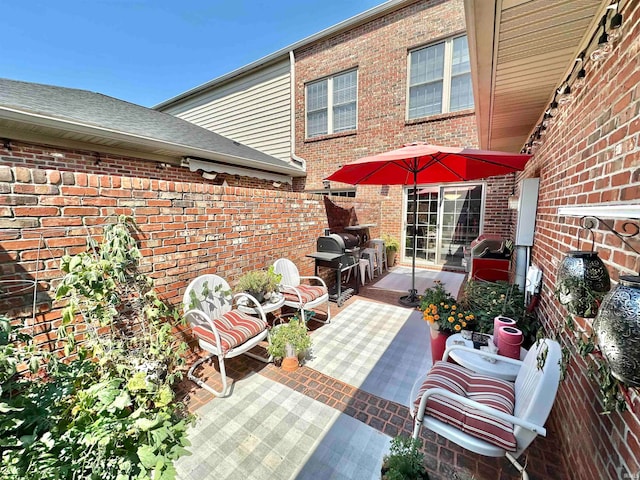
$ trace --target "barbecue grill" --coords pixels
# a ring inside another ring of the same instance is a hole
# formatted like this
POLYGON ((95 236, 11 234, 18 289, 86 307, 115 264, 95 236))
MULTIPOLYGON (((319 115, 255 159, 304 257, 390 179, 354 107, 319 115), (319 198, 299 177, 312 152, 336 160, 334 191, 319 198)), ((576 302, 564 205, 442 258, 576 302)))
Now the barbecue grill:
POLYGON ((358 292, 358 265, 360 257, 360 248, 363 243, 364 235, 348 233, 330 233, 317 239, 317 252, 306 255, 315 260, 315 275, 318 275, 318 271, 319 267, 329 268, 336 271, 336 284, 330 294, 330 300, 342 306, 343 302, 354 294, 358 292), (348 286, 342 287, 342 273, 350 270, 353 269, 354 273, 355 289, 348 286))

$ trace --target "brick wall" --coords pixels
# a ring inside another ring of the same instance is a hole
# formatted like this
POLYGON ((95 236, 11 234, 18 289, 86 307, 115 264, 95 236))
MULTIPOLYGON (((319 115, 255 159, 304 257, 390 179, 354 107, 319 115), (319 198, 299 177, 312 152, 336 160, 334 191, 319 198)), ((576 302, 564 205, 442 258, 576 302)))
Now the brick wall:
MULTIPOLYGON (((7 139, 7 143, 0 144, 0 165, 12 165, 36 169, 49 169, 64 172, 90 173, 108 176, 128 176, 161 181, 176 181, 200 183, 215 185, 222 185, 223 181, 227 182, 228 186, 237 186, 249 188, 274 189, 273 182, 254 178, 219 173, 214 180, 206 180, 197 172, 191 172, 189 169, 155 161, 144 160, 134 157, 129 157, 94 151, 82 150, 72 150, 48 145, 28 143, 7 139)), ((302 190, 300 179, 293 179, 293 186, 285 183, 277 189, 281 191, 295 190, 297 185, 297 191, 302 190)), ((43 174, 35 172, 34 183, 45 183, 38 180, 43 178, 43 174)))
MULTIPOLYGON (((376 154, 416 141, 453 146, 477 147, 477 135, 475 113, 471 110, 406 121, 407 66, 408 50, 464 32, 465 28, 463 0, 448 1, 420 1, 346 32, 302 48, 296 51, 296 99, 296 153, 307 160, 306 189, 322 189, 322 180, 342 165, 364 156, 376 154), (305 140, 305 83, 355 67, 358 69, 358 132, 346 132, 305 140)), ((357 186, 357 197, 375 201, 382 199, 381 231, 400 238, 402 229, 402 186, 357 186)), ((506 199, 501 193, 504 188, 511 194, 511 177, 490 183, 484 230, 490 233, 508 233, 508 222, 503 221, 506 199)), ((336 188, 349 186, 335 184, 336 188)))
MULTIPOLYGON (((579 218, 557 216, 558 207, 568 205, 586 205, 608 202, 640 202, 640 72, 640 3, 625 2, 623 37, 608 60, 601 64, 585 61, 587 85, 576 93, 574 102, 560 111, 557 122, 548 131, 543 144, 530 163, 523 177, 540 176, 541 180, 532 262, 542 268, 544 282, 540 307, 540 316, 547 326, 560 323, 567 312, 553 296, 558 265, 566 251, 591 248, 589 239, 580 246, 577 240, 579 218)), ((569 369, 567 377, 561 385, 552 418, 562 439, 564 453, 573 478, 588 480, 638 478, 640 471, 640 401, 637 390, 631 390, 632 410, 623 414, 602 415, 597 385, 587 377, 588 363, 578 359, 569 369)), ((595 231, 595 248, 605 262, 614 281, 620 275, 637 274, 640 270, 640 258, 603 227, 595 231)), ((565 345, 574 345, 574 341, 565 331, 560 338, 565 345)), ((640 249, 640 238, 629 239, 636 249, 640 249)), ((620 232, 622 221, 616 221, 616 227, 620 232)), ((580 322, 589 325, 589 321, 580 322)))
MULTIPOLYGON (((177 167, 157 170, 154 162, 136 158, 108 158, 110 173, 105 172, 107 160, 96 166, 92 158, 82 161, 86 154, 73 151, 12 142, 11 151, 4 149, 0 169, 0 280, 38 279, 36 330, 42 341, 54 340, 59 314, 58 306, 51 302, 60 277, 59 265, 61 256, 85 250, 87 233, 99 236, 106 217, 117 214, 133 215, 139 227, 144 271, 153 277, 160 296, 178 306, 187 284, 196 276, 206 273, 218 273, 233 285, 242 273, 269 265, 281 257, 291 258, 305 275, 313 273, 313 261, 305 256, 316 249, 316 240, 328 225, 323 202, 319 195, 240 187, 224 187, 204 182, 199 175, 177 167), (141 176, 122 175, 129 166, 134 166, 141 176), (66 160, 78 170, 70 171, 66 160)), ((0 312, 14 316, 31 317, 31 290, 13 285, 14 295, 7 295, 8 283, 2 282, 6 294, 0 294, 0 312)), ((377 221, 378 205, 354 199, 344 199, 345 206, 354 206, 363 223, 377 221)))

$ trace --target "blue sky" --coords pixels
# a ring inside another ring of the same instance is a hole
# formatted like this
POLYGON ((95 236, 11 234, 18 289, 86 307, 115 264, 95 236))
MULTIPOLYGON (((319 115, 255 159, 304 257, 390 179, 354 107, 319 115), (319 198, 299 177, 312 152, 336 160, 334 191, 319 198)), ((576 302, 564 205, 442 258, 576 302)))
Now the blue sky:
POLYGON ((244 0, 227 1, 207 0, 7 0, 2 7, 2 37, 0 41, 0 77, 18 80, 84 89, 98 92, 145 106, 151 106, 287 46, 295 42, 384 2, 384 0, 274 0, 270 1, 244 0))

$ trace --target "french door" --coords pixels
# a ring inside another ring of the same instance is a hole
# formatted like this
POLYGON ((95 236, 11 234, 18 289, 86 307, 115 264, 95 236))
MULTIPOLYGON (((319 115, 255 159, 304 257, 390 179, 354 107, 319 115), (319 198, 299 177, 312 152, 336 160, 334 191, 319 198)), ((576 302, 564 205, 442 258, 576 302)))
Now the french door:
MULTIPOLYGON (((462 185, 430 186, 417 187, 416 262, 428 264, 461 267, 464 247, 469 245, 480 233, 483 219, 484 203, 484 184, 466 184, 462 185)), ((404 261, 412 260, 413 252, 414 217, 413 212, 413 187, 405 189, 405 238, 404 261)))

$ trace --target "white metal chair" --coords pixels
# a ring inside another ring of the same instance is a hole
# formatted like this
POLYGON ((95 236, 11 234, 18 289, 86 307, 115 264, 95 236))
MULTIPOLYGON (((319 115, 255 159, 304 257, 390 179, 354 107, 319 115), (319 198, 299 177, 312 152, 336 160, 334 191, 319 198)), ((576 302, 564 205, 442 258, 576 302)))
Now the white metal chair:
POLYGON ((300 276, 298 269, 294 263, 288 259, 284 258, 277 260, 274 264, 274 268, 275 272, 282 275, 280 289, 285 297, 285 305, 299 310, 301 315, 302 320, 306 322, 305 313, 305 309, 311 309, 326 303, 326 320, 315 320, 325 323, 329 323, 331 316, 329 302, 329 295, 327 285, 320 277, 314 276, 300 276), (302 283, 302 280, 314 280, 321 285, 313 285, 302 283))
POLYGON ((251 295, 244 293, 231 294, 231 290, 227 282, 219 276, 210 274, 198 277, 189 284, 183 297, 184 316, 189 323, 202 349, 211 353, 207 356, 199 359, 188 370, 188 378, 217 396, 227 396, 228 390, 224 359, 244 354, 268 363, 273 359, 247 352, 264 340, 269 341, 269 332, 266 317, 258 301, 251 295), (217 355, 220 367, 222 390, 217 391, 195 376, 194 371, 199 365, 213 357, 217 355), (246 298, 250 304, 254 304, 259 316, 251 316, 233 308, 233 304, 240 298, 246 298))
POLYGON ((373 239, 368 242, 376 248, 378 256, 378 263, 377 267, 378 267, 379 274, 382 274, 384 269, 388 270, 388 262, 387 260, 386 247, 383 239, 373 239))
MULTIPOLYGON (((528 479, 528 475, 517 459, 538 435, 546 436, 544 425, 554 403, 560 378, 561 347, 556 341, 543 338, 532 347, 523 361, 507 359, 522 364, 515 383, 476 373, 445 361, 437 362, 430 372, 416 382, 411 395, 411 412, 415 419, 413 437, 417 438, 422 425, 466 449, 482 455, 494 457, 506 456, 522 475, 522 479, 528 479), (539 369, 538 362, 544 357, 544 365, 539 369)), ((506 361, 505 357, 499 357, 501 361, 506 361)), ((482 352, 487 356, 493 355, 482 352)))

